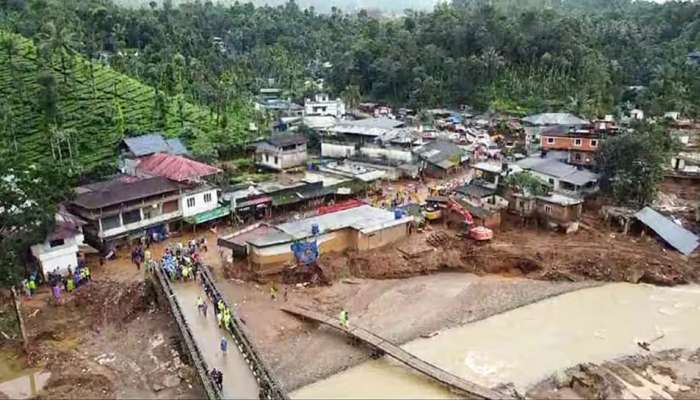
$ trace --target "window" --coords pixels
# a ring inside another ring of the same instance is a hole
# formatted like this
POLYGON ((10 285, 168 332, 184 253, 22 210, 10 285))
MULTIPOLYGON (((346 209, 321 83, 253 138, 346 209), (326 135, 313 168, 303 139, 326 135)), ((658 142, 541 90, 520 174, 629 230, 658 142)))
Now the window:
POLYGON ((203 197, 204 197, 204 202, 207 203, 212 201, 212 194, 210 193, 205 193, 203 197))
POLYGON ((549 205, 545 205, 544 208, 544 210, 547 215, 551 215, 552 213, 552 207, 549 205))
POLYGON ((278 163, 278 158, 276 155, 274 158, 274 164, 277 165, 278 163))
POLYGON ((143 219, 146 220, 151 219, 152 217, 151 211, 148 209, 143 208, 145 209, 142 210, 143 214, 143 219))
POLYGON ((555 143, 555 139, 552 137, 548 137, 547 139, 547 143, 549 144, 553 144, 555 143))
POLYGON ((65 244, 64 239, 57 239, 49 241, 49 244, 51 248, 61 246, 65 244))
POLYGON ((577 146, 581 146, 582 142, 582 139, 575 139, 574 141, 574 145, 577 146))
POLYGON ((548 178, 548 180, 549 184, 553 185, 555 184, 555 180, 552 178, 548 178))
POLYGON ((598 146, 598 140, 592 139, 590 142, 590 146, 595 148, 596 147, 598 146))
POLYGON ((186 201, 187 207, 190 208, 195 207, 196 201, 195 202, 195 197, 188 197, 186 201))
POLYGON ((267 154, 265 154, 265 162, 269 162, 269 155, 267 154))
POLYGON ((579 153, 574 153, 573 155, 574 161, 581 161, 581 154, 579 153))
POLYGON ((121 226, 121 222, 119 216, 120 215, 112 215, 114 216, 106 217, 101 219, 102 230, 104 231, 115 228, 121 226))
POLYGON ((163 213, 170 213, 178 211, 179 207, 178 201, 177 200, 174 200, 163 203, 163 213))
POLYGON ((129 224, 141 221, 141 211, 140 209, 136 209, 130 211, 122 212, 122 219, 124 223, 125 224, 129 224))

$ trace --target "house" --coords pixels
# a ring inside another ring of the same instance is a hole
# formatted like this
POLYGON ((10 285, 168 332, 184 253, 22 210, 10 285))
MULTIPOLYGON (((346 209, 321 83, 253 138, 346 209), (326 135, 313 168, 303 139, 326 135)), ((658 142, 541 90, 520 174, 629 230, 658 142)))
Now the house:
POLYGON ((422 162, 422 170, 427 176, 443 178, 461 169, 469 159, 467 153, 456 144, 452 142, 440 140, 435 140, 413 151, 422 162))
POLYGON ((239 254, 245 253, 250 268, 254 272, 263 274, 277 272, 286 264, 293 263, 295 259, 291 247, 294 242, 315 240, 321 253, 340 252, 347 250, 365 251, 378 248, 395 242, 408 236, 413 217, 407 216, 366 205, 362 205, 297 221, 289 222, 274 226, 263 225, 253 230, 247 230, 242 233, 246 236, 242 240, 238 234, 219 239, 220 246, 236 249, 239 254))
POLYGON ((576 232, 579 227, 579 223, 582 213, 583 200, 579 198, 575 198, 555 193, 549 195, 536 197, 536 207, 540 220, 552 228, 561 228, 567 233, 576 232))
POLYGON ((404 122, 386 118, 370 118, 356 121, 341 121, 335 127, 331 135, 322 137, 321 151, 322 157, 335 158, 355 158, 375 163, 395 165, 406 163, 411 163, 415 160, 412 149, 422 143, 421 139, 416 130, 406 127, 404 122))
POLYGON ((308 158, 307 147, 307 138, 299 134, 283 134, 275 135, 256 144, 255 159, 256 165, 265 167, 276 170, 281 170, 301 166, 305 164, 308 158))
POLYGON ((123 173, 133 174, 137 161, 141 158, 149 156, 158 153, 162 153, 181 156, 187 155, 188 151, 182 142, 177 138, 165 138, 160 134, 147 134, 141 136, 126 138, 119 143, 118 150, 120 154, 120 166, 123 173))
POLYGON ((533 196, 529 194, 517 193, 513 193, 510 198, 509 205, 509 210, 525 219, 534 219, 542 223, 551 228, 564 230, 567 233, 575 232, 579 227, 579 223, 582 213, 583 199, 571 197, 565 195, 554 193, 542 196, 533 196))
POLYGON ((339 118, 345 115, 345 103, 340 99, 329 99, 329 95, 321 93, 323 94, 316 94, 313 100, 306 98, 304 106, 304 116, 332 116, 339 118))
POLYGON ((78 256, 81 251, 95 251, 91 247, 84 244, 84 237, 82 228, 87 222, 71 214, 62 206, 61 206, 55 216, 55 226, 52 232, 46 238, 43 243, 36 244, 31 247, 31 252, 33 256, 38 262, 44 276, 52 272, 56 271, 61 274, 65 274, 68 268, 75 269, 78 264, 78 256))
POLYGON ((642 110, 638 109, 632 109, 629 113, 630 118, 633 120, 644 120, 645 116, 644 112, 642 110))
POLYGON ((543 129, 540 133, 541 143, 541 150, 546 151, 556 150, 568 152, 567 160, 570 164, 590 167, 595 165, 595 155, 606 135, 592 128, 570 128, 558 125, 543 129))
POLYGON ((182 157, 168 154, 159 153, 142 159, 136 166, 136 176, 143 177, 163 177, 175 182, 179 185, 182 196, 180 200, 180 208, 182 212, 182 217, 187 223, 195 225, 221 218, 230 215, 230 208, 219 204, 219 191, 217 187, 211 184, 222 171, 221 169, 199 162, 182 157))
POLYGON ((515 165, 529 172, 543 181, 551 185, 554 191, 574 196, 583 196, 597 191, 599 176, 591 171, 573 166, 556 159, 545 157, 531 157, 515 162, 515 165))
POLYGON ((181 206, 181 187, 176 183, 161 176, 145 178, 121 175, 109 180, 83 186, 76 188, 76 196, 67 206, 69 211, 86 222, 83 228, 86 241, 96 247, 103 248, 110 248, 119 242, 155 233, 160 234, 167 234, 175 222, 180 220, 183 214, 181 206))
POLYGON ((502 183, 502 180, 507 174, 509 166, 500 162, 480 162, 470 166, 474 171, 474 178, 479 181, 479 186, 490 189, 495 191, 498 186, 502 183))
POLYGON ((671 158, 671 165, 672 173, 680 175, 700 175, 700 152, 681 152, 671 158))
POLYGON ((540 114, 532 115, 522 119, 522 122, 531 126, 551 126, 556 125, 573 127, 577 126, 590 125, 589 121, 580 118, 570 113, 542 113, 540 114))
POLYGON ((498 195, 496 189, 480 180, 476 180, 457 188, 454 191, 469 205, 485 209, 502 209, 507 207, 508 203, 506 199, 498 195))

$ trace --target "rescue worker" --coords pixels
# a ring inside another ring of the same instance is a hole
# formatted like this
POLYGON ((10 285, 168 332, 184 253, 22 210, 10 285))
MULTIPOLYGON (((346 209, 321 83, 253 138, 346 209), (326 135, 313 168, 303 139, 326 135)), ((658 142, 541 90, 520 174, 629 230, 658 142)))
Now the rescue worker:
POLYGON ((75 283, 72 275, 68 275, 66 278, 66 284, 67 292, 71 293, 74 289, 75 291, 75 283))
POLYGON ((91 281, 91 273, 89 267, 86 265, 84 268, 86 280, 89 281, 91 281))
POLYGON ((349 316, 348 312, 344 309, 342 309, 339 315, 340 323, 341 326, 347 329, 349 326, 349 316))
POLYGON ((220 344, 220 348, 222 352, 222 353, 225 357, 227 350, 227 346, 228 344, 226 338, 223 336, 222 336, 220 344))
POLYGON ((29 287, 29 281, 26 279, 25 278, 22 282, 22 286, 25 292, 25 294, 30 300, 31 298, 31 291, 29 287))
POLYGON ((217 306, 219 310, 219 313, 223 313, 224 309, 225 309, 225 305, 222 299, 219 299, 218 302, 217 306))
POLYGON ((231 319, 230 309, 226 308, 223 313, 223 317, 222 318, 224 329, 228 329, 231 319))
POLYGON ((273 282, 270 288, 270 292, 271 298, 272 301, 276 301, 277 295, 277 289, 273 282))
POLYGON ((30 293, 30 297, 34 295, 35 292, 37 287, 35 279, 32 277, 31 276, 28 282, 28 288, 30 293))

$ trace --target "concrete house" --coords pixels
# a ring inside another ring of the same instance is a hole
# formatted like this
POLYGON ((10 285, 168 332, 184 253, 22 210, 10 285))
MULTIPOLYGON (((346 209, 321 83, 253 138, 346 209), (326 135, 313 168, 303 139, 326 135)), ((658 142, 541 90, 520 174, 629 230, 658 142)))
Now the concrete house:
POLYGON ((31 253, 38 262, 44 276, 51 272, 56 271, 64 275, 69 267, 74 270, 78 263, 78 256, 80 251, 87 250, 93 251, 95 250, 83 244, 84 237, 82 228, 87 222, 69 213, 64 207, 60 207, 59 211, 55 215, 56 224, 53 231, 47 236, 44 242, 31 246, 31 253))
POLYGON ((86 242, 100 248, 109 248, 123 241, 155 233, 164 234, 170 230, 172 223, 181 219, 182 215, 180 204, 180 187, 174 182, 162 177, 143 178, 130 176, 119 176, 109 180, 79 187, 76 190, 76 196, 68 205, 69 211, 87 222, 83 227, 86 242))
POLYGON ((545 196, 534 196, 527 194, 519 193, 515 193, 510 196, 509 207, 509 211, 518 215, 525 219, 533 219, 551 228, 557 229, 561 229, 568 233, 578 230, 582 211, 583 200, 579 198, 575 198, 555 193, 549 194, 545 196))
POLYGON ((332 116, 339 118, 346 114, 344 101, 338 98, 331 100, 327 94, 322 93, 314 95, 314 99, 305 99, 304 110, 304 116, 332 116))
POLYGON ((288 223, 272 226, 263 225, 253 230, 245 230, 240 233, 246 236, 239 237, 235 234, 219 239, 219 245, 233 249, 246 255, 251 270, 258 273, 276 272, 286 264, 294 262, 294 255, 291 249, 292 242, 303 240, 317 240, 321 253, 332 252, 340 252, 350 249, 364 251, 381 247, 407 237, 413 217, 398 216, 392 212, 365 205, 288 223), (319 227, 318 236, 311 233, 314 225, 319 227))
POLYGON ((211 183, 222 170, 218 168, 179 156, 159 153, 141 160, 136 168, 136 175, 142 177, 162 177, 177 183, 180 187, 182 195, 180 202, 180 208, 182 212, 182 216, 186 222, 194 225, 223 217, 230 214, 230 207, 219 205, 219 189, 211 183))
POLYGON ((456 144, 452 142, 441 140, 435 140, 415 150, 417 156, 423 163, 423 171, 427 176, 439 178, 443 178, 459 170, 469 161, 469 155, 456 144))
POLYGON ((599 176, 591 171, 573 166, 554 158, 530 157, 517 162, 516 165, 524 170, 528 171, 545 182, 551 185, 554 191, 573 196, 583 196, 597 191, 599 176))
POLYGON ((308 158, 307 145, 307 139, 305 136, 296 134, 285 134, 283 135, 275 135, 256 144, 255 159, 256 166, 257 165, 275 170, 281 170, 301 166, 305 164, 308 158))

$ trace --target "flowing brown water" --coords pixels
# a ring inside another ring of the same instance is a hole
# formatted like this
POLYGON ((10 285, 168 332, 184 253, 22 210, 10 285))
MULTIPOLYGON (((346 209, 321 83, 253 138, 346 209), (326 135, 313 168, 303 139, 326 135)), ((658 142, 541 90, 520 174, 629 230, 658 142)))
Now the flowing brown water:
MULTIPOLYGON (((488 386, 511 381, 521 391, 557 371, 584 362, 600 362, 621 356, 645 352, 636 343, 665 335, 651 346, 654 351, 675 348, 697 348, 700 344, 700 286, 669 288, 617 283, 594 288, 576 291, 545 300, 474 323, 443 331, 433 338, 416 340, 403 346, 406 350, 463 378, 488 386)), ((291 394, 294 399, 347 398, 449 398, 456 397, 444 388, 428 379, 391 360, 385 358, 365 363, 300 389, 291 394)))

